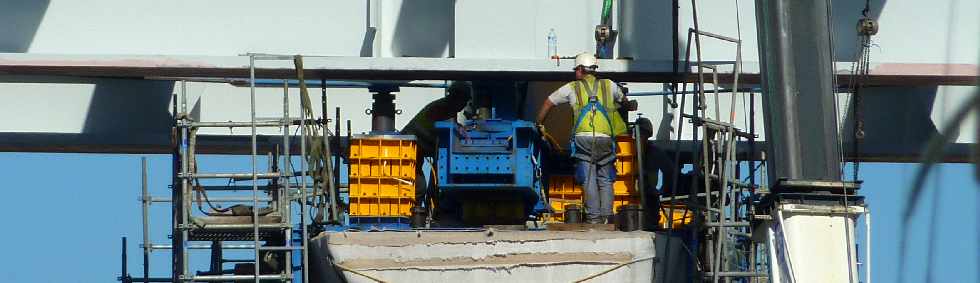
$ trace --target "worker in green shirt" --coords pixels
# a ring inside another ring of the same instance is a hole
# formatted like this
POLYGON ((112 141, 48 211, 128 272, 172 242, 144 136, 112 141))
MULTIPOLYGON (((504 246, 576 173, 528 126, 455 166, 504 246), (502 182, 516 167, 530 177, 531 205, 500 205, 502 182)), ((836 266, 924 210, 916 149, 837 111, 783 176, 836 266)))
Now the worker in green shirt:
MULTIPOLYGON (((418 152, 418 158, 416 180, 416 205, 427 206, 428 201, 435 196, 434 187, 425 181, 422 163, 427 160, 431 166, 437 158, 438 134, 435 127, 436 121, 455 120, 458 112, 465 108, 471 97, 472 89, 470 82, 457 81, 451 83, 448 87, 446 96, 431 102, 422 108, 401 131, 401 134, 416 136, 418 152)), ((429 179, 435 179, 434 175, 429 179)))

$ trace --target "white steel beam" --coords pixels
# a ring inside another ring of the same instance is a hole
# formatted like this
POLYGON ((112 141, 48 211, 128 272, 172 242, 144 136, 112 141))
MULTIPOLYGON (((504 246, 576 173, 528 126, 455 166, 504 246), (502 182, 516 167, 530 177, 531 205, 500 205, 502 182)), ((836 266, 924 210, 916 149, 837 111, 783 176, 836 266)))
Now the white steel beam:
MULTIPOLYGON (((405 57, 387 58, 308 56, 303 59, 307 78, 344 79, 435 80, 457 79, 463 80, 500 79, 538 81, 562 81, 572 79, 573 60, 448 58, 423 58, 405 57)), ((248 56, 176 56, 154 55, 69 55, 0 53, 0 75, 35 75, 138 78, 155 77, 202 77, 243 78, 248 76, 248 56)), ((947 85, 976 85, 979 78, 977 64, 878 63, 871 64, 867 85, 888 86, 947 85)), ((605 77, 621 82, 670 82, 674 78, 672 70, 673 62, 666 60, 639 60, 612 59, 600 61, 600 69, 605 77)), ((287 60, 258 61, 256 76, 262 78, 293 78, 295 74, 292 62, 287 60)), ((746 62, 739 80, 749 84, 758 83, 759 69, 757 62, 746 62)), ((839 82, 845 83, 850 80, 850 62, 837 63, 839 82)), ((731 72, 718 76, 722 82, 731 81, 731 72)), ((684 81, 694 82, 696 75, 683 76, 684 81)))

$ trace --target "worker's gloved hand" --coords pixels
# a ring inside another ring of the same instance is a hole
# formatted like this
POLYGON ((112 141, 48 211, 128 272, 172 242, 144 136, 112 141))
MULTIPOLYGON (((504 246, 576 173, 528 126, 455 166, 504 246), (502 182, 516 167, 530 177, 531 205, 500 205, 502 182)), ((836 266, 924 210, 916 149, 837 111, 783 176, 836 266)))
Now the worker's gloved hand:
POLYGON ((461 124, 457 122, 455 128, 457 132, 457 134, 465 139, 467 143, 471 142, 471 140, 467 130, 466 127, 461 124))
POLYGON ((553 150, 559 152, 563 151, 560 146, 548 132, 545 127, 545 126, 541 124, 537 124, 536 127, 540 136, 541 140, 548 144, 549 147, 553 150))

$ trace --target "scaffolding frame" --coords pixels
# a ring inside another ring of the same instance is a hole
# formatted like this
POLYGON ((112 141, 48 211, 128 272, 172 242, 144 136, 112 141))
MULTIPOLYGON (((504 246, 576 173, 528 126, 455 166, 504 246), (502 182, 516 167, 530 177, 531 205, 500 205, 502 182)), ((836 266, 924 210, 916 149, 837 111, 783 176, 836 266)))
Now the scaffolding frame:
MULTIPOLYGON (((742 166, 736 155, 736 145, 741 140, 747 140, 751 146, 755 142, 754 123, 754 107, 750 112, 749 133, 737 128, 735 112, 736 99, 742 92, 739 88, 739 75, 742 66, 741 39, 734 38, 700 30, 697 23, 696 0, 691 0, 694 7, 694 27, 688 30, 683 73, 688 74, 696 67, 697 80, 693 85, 693 114, 684 114, 687 95, 687 83, 682 83, 682 90, 678 93, 675 86, 672 93, 681 95, 680 117, 677 128, 682 130, 686 118, 692 126, 694 181, 685 195, 680 195, 676 187, 672 191, 672 195, 660 198, 662 203, 670 203, 666 212, 668 234, 672 232, 675 219, 674 210, 678 202, 686 205, 687 209, 681 218, 685 219, 690 212, 694 217, 694 223, 688 228, 691 239, 705 239, 699 245, 688 249, 696 268, 689 279, 693 281, 730 282, 757 282, 761 278, 768 277, 766 262, 760 262, 760 248, 765 248, 766 242, 753 238, 753 221, 757 220, 754 207, 758 196, 756 178, 754 162, 750 162, 748 168, 750 182, 738 181, 742 166), (735 60, 731 62, 704 62, 701 56, 701 37, 708 38, 735 45, 735 60), (722 65, 732 65, 730 113, 724 122, 720 107, 723 103, 720 96, 719 75, 722 65), (713 86, 714 111, 709 119, 708 102, 706 90, 706 69, 710 71, 710 82, 713 86), (692 43, 696 58, 692 61, 692 43), (702 257, 707 265, 701 264, 702 257)), ((663 278, 669 280, 669 269, 663 278)), ((678 132, 677 137, 679 143, 682 132, 678 132)), ((667 249, 671 248, 668 237, 667 249)), ((669 261, 670 251, 667 255, 669 261)))
MULTIPOLYGON (((250 119, 246 122, 200 122, 191 118, 187 103, 186 81, 179 81, 180 93, 174 95, 173 160, 172 194, 170 198, 152 197, 148 191, 146 159, 142 160, 142 187, 141 200, 143 223, 143 251, 144 267, 143 278, 125 278, 129 282, 213 282, 274 280, 279 281, 294 281, 293 266, 293 252, 302 252, 300 267, 303 282, 308 282, 309 271, 308 238, 308 205, 312 196, 308 188, 317 185, 308 183, 309 176, 307 168, 308 152, 307 143, 314 134, 307 124, 319 123, 311 119, 289 117, 289 83, 283 79, 283 116, 277 120, 259 120, 256 116, 256 61, 271 60, 302 60, 292 56, 249 53, 249 67, 250 119), (196 130, 208 127, 249 128, 251 138, 250 173, 198 173, 195 151, 196 130), (155 203, 170 203, 172 208, 172 229, 171 244, 152 244, 149 235, 149 206, 155 203), (282 146, 268 153, 268 166, 264 173, 258 170, 258 128, 279 128, 282 132, 282 146), (208 223, 209 218, 244 216, 232 214, 213 215, 212 203, 226 203, 251 204, 248 223, 208 223), (149 254, 155 250, 170 250, 172 255, 172 276, 168 278, 149 278, 149 254), (188 250, 211 250, 211 270, 205 273, 189 274, 188 250), (292 125, 299 125, 301 167, 298 176, 293 169, 290 142, 292 125), (222 263, 253 263, 252 275, 228 274, 222 268, 222 263), (263 257, 278 256, 282 261, 279 274, 262 274, 263 257), (227 260, 222 257, 224 250, 251 250, 255 256, 250 260, 227 260), (293 245, 293 208, 299 205, 302 245, 293 245), (212 210, 203 217, 193 216, 193 198, 197 192, 199 210, 201 194, 212 210), (200 185, 200 179, 221 179, 230 181, 250 181, 251 185, 200 185), (244 195, 209 198, 205 195, 209 191, 239 192, 250 191, 251 195, 244 195), (265 203, 269 211, 260 215, 259 203, 265 203), (210 245, 192 244, 192 242, 211 241, 210 245), (270 244, 269 240, 281 239, 281 244, 270 244), (248 242, 252 243, 227 244, 223 242, 248 242), (297 183, 290 180, 296 177, 301 177, 297 183), (259 191, 268 195, 260 199, 259 191), (259 179, 268 181, 263 185, 259 184, 259 179)), ((323 141, 326 146, 329 135, 324 127, 323 141)), ((301 75, 302 64, 298 62, 297 69, 301 75)), ((330 153, 328 146, 324 152, 328 157, 330 153)), ((325 116, 319 121, 326 125, 325 116)))

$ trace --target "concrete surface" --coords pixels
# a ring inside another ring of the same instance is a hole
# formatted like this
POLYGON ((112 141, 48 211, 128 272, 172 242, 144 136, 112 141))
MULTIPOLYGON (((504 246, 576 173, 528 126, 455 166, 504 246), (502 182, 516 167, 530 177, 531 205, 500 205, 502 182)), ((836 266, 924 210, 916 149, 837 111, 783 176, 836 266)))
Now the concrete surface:
POLYGON ((578 231, 487 231, 448 232, 427 231, 417 232, 326 232, 312 239, 313 254, 310 260, 317 282, 332 282, 325 275, 334 271, 327 257, 347 271, 339 273, 349 282, 375 282, 374 280, 348 271, 353 270, 389 282, 570 282, 600 273, 621 264, 636 261, 594 278, 595 282, 648 282, 652 281, 655 250, 654 234, 646 232, 578 231))

